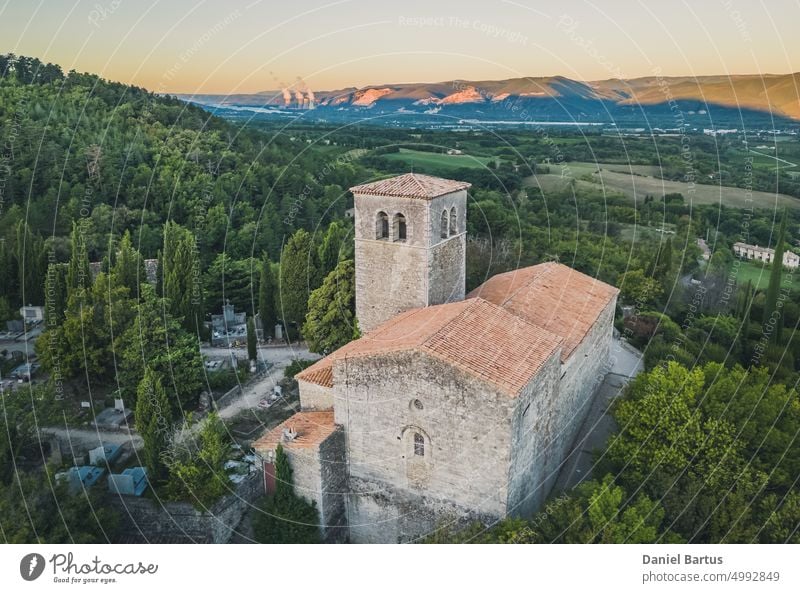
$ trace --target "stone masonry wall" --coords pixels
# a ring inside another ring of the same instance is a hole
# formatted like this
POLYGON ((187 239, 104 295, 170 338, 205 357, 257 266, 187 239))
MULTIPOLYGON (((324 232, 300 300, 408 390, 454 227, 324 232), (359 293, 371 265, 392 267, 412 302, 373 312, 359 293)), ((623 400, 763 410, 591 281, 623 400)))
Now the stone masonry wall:
POLYGON ((320 521, 323 534, 323 540, 330 543, 338 543, 346 541, 347 533, 346 499, 347 489, 347 470, 344 432, 340 428, 320 445, 321 494, 318 504, 320 511, 320 521))
POLYGON ((421 493, 401 492, 387 489, 383 483, 359 478, 350 478, 350 492, 348 506, 350 543, 410 543, 419 542, 438 528, 447 527, 458 529, 477 521, 488 524, 497 519, 497 516, 478 513, 471 509, 465 508, 445 499, 430 497, 421 493))
POLYGON ((355 196, 355 226, 356 313, 361 331, 369 331, 400 312, 427 304, 427 208, 424 200, 370 196, 355 196), (407 239, 402 242, 394 241, 392 221, 396 213, 401 213, 406 217, 407 239), (380 211, 386 212, 389 219, 390 235, 388 239, 376 239, 376 218, 380 211))
POLYGON ((356 293, 356 314, 361 332, 365 333, 398 314, 413 308, 427 306, 427 251, 422 248, 371 240, 355 240, 356 293))
MULTIPOLYGON (((431 246, 443 241, 441 238, 441 213, 446 210, 449 218, 449 214, 452 208, 456 208, 456 230, 455 235, 466 233, 466 218, 467 196, 466 189, 453 193, 440 196, 428 202, 430 213, 428 219, 429 226, 427 230, 431 246)), ((448 222, 448 236, 453 236, 449 231, 449 219, 448 222)))
POLYGON ((319 516, 321 537, 323 541, 331 543, 346 541, 346 519, 345 502, 346 480, 346 462, 344 448, 344 436, 341 428, 337 428, 329 437, 314 447, 293 446, 289 443, 283 446, 293 473, 292 477, 295 494, 316 505, 319 516))
POLYGON ((321 506, 321 495, 322 491, 320 453, 318 447, 296 447, 289 444, 284 444, 284 449, 293 472, 292 476, 295 494, 302 497, 310 502, 316 502, 318 511, 321 506))
POLYGON ((321 411, 329 410, 333 408, 333 389, 298 379, 299 393, 301 408, 304 411, 308 410, 321 411))
POLYGON ((399 313, 414 308, 464 299, 466 211, 466 190, 429 200, 376 196, 355 196, 355 257, 356 279, 356 313, 362 333, 368 331, 399 313), (441 212, 456 208, 457 234, 443 239, 440 235, 441 212), (390 233, 388 239, 376 239, 376 221, 379 212, 385 212, 389 219, 390 233), (407 227, 406 241, 395 241, 394 216, 399 213, 405 216, 407 227))
MULTIPOLYGON (((355 479, 382 485, 376 495, 388 497, 397 508, 424 495, 427 500, 442 501, 484 516, 502 517, 505 513, 510 452, 511 417, 515 399, 437 359, 418 353, 403 352, 372 357, 351 358, 334 365, 335 402, 336 423, 345 426, 351 485, 355 479), (424 440, 424 456, 415 455, 414 434, 420 434, 424 440), (419 399, 421 410, 414 404, 419 399)), ((371 541, 381 538, 388 526, 376 523, 371 526, 356 527, 371 521, 371 514, 361 518, 351 496, 348 517, 352 541, 371 541)), ((403 537, 415 537, 403 527, 403 537)), ((414 523, 411 518, 405 517, 407 526, 414 523)))
POLYGON ((455 302, 463 300, 465 296, 465 267, 466 233, 464 233, 453 237, 430 249, 430 258, 428 286, 429 286, 428 305, 435 305, 450 302, 455 302))
POLYGON ((512 458, 509 474, 508 514, 518 516, 530 515, 539 507, 549 491, 547 469, 552 463, 551 457, 557 453, 548 446, 559 423, 558 419, 554 417, 557 412, 557 401, 559 397, 559 379, 561 370, 560 350, 553 354, 518 397, 512 425, 512 458))
POLYGON ((166 502, 131 496, 111 496, 112 504, 118 507, 123 521, 121 528, 123 540, 144 542, 227 543, 245 513, 264 493, 263 473, 259 471, 252 473, 241 483, 235 487, 235 491, 223 497, 207 511, 201 511, 188 502, 166 502))
POLYGON ((543 453, 546 482, 544 488, 545 495, 552 489, 561 466, 572 445, 577 434, 591 408, 593 398, 608 371, 608 362, 613 332, 613 321, 616 303, 614 298, 602 312, 592 328, 583 341, 561 367, 562 376, 552 415, 554 422, 543 453))
POLYGON ((466 219, 467 197, 466 189, 457 192, 438 197, 428 202, 429 211, 428 218, 429 223, 428 234, 430 246, 428 268, 428 299, 427 306, 463 300, 465 295, 466 237, 466 219), (447 212, 448 224, 448 239, 441 238, 441 214, 447 212), (454 207, 456 214, 456 228, 450 231, 450 213, 454 207))

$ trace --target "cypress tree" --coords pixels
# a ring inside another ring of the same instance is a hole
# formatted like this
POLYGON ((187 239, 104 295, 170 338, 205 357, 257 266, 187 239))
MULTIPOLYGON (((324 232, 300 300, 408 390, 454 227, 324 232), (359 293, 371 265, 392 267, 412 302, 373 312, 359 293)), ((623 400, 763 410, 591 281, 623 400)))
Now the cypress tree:
POLYGON ((0 238, 0 287, 2 287, 4 296, 7 298, 9 306, 13 306, 19 302, 18 285, 18 276, 14 261, 12 250, 7 244, 5 238, 0 238))
POLYGON ((247 331, 247 347, 249 360, 253 361, 257 360, 257 339, 254 321, 252 316, 248 316, 246 327, 247 331))
POLYGON ((202 330, 202 294, 199 271, 200 264, 194 236, 191 232, 172 221, 168 221, 164 226, 163 267, 163 296, 168 300, 170 312, 176 317, 182 319, 183 326, 191 332, 197 334, 202 330))
POLYGON ((129 231, 126 231, 121 240, 112 272, 115 282, 119 286, 128 287, 130 296, 138 296, 140 283, 146 281, 146 276, 143 259, 137 250, 133 247, 129 231))
POLYGON ((164 271, 163 262, 164 260, 162 250, 158 250, 157 255, 156 278, 156 293, 159 297, 163 297, 163 277, 164 271))
POLYGON ((767 290, 762 324, 767 324, 773 317, 776 325, 770 337, 772 342, 776 342, 780 341, 782 334, 783 319, 778 308, 778 295, 780 291, 783 269, 783 262, 784 246, 786 230, 786 211, 784 210, 779 229, 773 257, 772 266, 767 290))
POLYGON ((666 242, 665 249, 662 260, 662 278, 666 278, 669 274, 672 268, 673 256, 673 249, 672 240, 670 236, 666 242))
POLYGON ((351 258, 352 254, 348 244, 344 243, 348 232, 339 222, 334 221, 329 226, 323 238, 319 248, 319 262, 320 274, 323 278, 329 274, 337 265, 342 260, 351 258))
POLYGON ((148 476, 152 483, 158 482, 166 477, 166 468, 161 456, 168 444, 171 421, 169 402, 158 374, 150 368, 146 366, 143 377, 138 386, 135 413, 136 428, 143 440, 143 458, 148 471, 148 476))
POLYGON ((91 283, 91 273, 89 263, 88 251, 83 233, 78 222, 73 221, 70 241, 71 245, 71 253, 67 277, 67 289, 68 295, 81 288, 88 288, 91 283))
POLYGON ((39 236, 32 233, 29 227, 24 221, 20 221, 17 226, 17 238, 16 261, 17 266, 20 302, 24 305, 29 303, 40 304, 44 302, 44 290, 47 262, 44 240, 39 236))
POLYGON ((289 239, 282 251, 279 281, 279 299, 278 304, 284 322, 300 324, 305 320, 309 295, 321 282, 318 272, 317 253, 311 236, 305 229, 300 229, 289 239))
POLYGON ((51 263, 48 267, 46 278, 45 324, 49 328, 59 327, 63 322, 65 317, 67 293, 67 265, 59 263, 51 263))
POLYGON ((652 273, 653 277, 661 281, 665 280, 669 273, 672 267, 672 257, 673 255, 672 242, 671 238, 667 238, 667 240, 661 245, 659 247, 654 258, 652 266, 652 273))
POLYGON ((274 327, 277 321, 277 309, 275 305, 275 280, 272 268, 272 264, 266 256, 262 261, 261 267, 259 287, 259 311, 262 328, 264 332, 264 336, 272 335, 274 327))

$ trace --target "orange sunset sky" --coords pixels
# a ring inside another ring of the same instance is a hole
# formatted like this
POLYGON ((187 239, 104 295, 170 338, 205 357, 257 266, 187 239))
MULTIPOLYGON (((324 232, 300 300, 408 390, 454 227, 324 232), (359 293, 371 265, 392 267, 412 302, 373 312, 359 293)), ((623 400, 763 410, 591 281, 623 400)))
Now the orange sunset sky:
POLYGON ((431 1, 380 2, 363 0, 310 0, 305 2, 148 0, 34 1, 10 0, 0 6, 0 51, 34 56, 75 69, 164 92, 243 93, 281 88, 301 78, 313 89, 326 90, 371 84, 459 79, 479 80, 556 75, 585 80, 645 76, 659 68, 664 75, 689 75, 755 73, 784 73, 800 70, 800 44, 797 33, 800 5, 797 0, 770 1, 710 0, 701 2, 634 0, 535 2, 531 0, 431 1))

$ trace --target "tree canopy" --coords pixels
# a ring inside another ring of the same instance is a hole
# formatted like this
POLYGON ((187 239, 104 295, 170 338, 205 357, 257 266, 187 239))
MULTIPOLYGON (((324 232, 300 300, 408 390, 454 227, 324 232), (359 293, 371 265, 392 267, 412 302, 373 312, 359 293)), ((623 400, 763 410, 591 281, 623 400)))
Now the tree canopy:
POLYGON ((308 311, 303 329, 303 335, 311 352, 326 354, 359 337, 359 333, 355 313, 355 269, 353 260, 344 260, 326 277, 321 286, 312 292, 308 301, 308 311))

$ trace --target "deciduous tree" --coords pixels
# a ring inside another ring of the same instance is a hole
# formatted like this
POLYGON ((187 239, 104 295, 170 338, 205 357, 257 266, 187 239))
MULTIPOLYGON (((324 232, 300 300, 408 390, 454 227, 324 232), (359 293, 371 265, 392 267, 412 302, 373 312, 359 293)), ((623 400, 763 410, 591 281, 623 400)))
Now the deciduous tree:
POLYGON ((346 260, 339 263, 336 267, 325 279, 322 285, 311 293, 308 304, 308 312, 303 329, 303 335, 311 352, 322 353, 330 353, 359 336, 355 314, 355 269, 353 260, 346 260))

